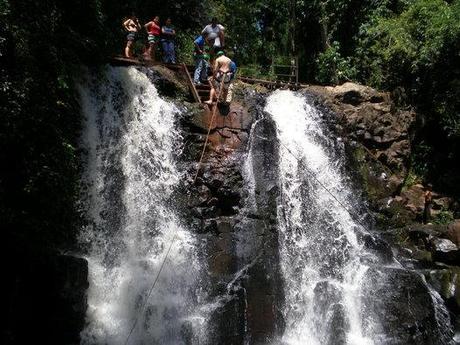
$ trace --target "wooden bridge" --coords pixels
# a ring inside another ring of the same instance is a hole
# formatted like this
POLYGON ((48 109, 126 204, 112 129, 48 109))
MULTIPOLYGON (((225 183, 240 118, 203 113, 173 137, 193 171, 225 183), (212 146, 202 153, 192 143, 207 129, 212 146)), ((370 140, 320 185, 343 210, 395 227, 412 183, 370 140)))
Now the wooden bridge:
MULTIPOLYGON (((202 103, 210 98, 209 97, 211 86, 209 82, 204 83, 201 85, 195 85, 193 81, 194 66, 183 64, 170 64, 159 62, 155 62, 147 60, 139 60, 122 57, 115 57, 110 60, 110 65, 123 66, 135 65, 148 67, 151 66, 163 66, 174 71, 183 73, 195 102, 202 103)), ((307 87, 308 85, 295 82, 271 81, 240 76, 236 78, 244 83, 253 84, 259 84, 271 90, 276 89, 286 89, 297 90, 304 87, 307 87)))

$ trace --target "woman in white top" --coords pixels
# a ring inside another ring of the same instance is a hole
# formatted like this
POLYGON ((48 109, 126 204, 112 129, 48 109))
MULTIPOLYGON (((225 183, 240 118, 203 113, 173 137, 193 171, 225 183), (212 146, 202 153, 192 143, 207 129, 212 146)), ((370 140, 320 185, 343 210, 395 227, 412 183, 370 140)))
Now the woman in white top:
POLYGON ((214 47, 214 51, 217 51, 221 49, 225 46, 224 35, 224 29, 225 29, 222 25, 217 23, 217 18, 214 17, 209 25, 208 25, 202 30, 202 34, 206 33, 207 34, 207 38, 206 39, 210 45, 214 47))

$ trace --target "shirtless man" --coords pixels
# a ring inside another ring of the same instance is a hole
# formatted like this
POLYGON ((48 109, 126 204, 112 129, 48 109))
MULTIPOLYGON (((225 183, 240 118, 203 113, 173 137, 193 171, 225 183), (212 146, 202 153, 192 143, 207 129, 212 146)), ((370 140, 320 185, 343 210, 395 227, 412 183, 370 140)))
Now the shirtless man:
POLYGON ((217 53, 217 57, 214 63, 213 68, 212 87, 210 93, 210 99, 204 103, 212 104, 218 93, 220 93, 220 97, 217 100, 218 103, 221 99, 226 99, 228 90, 232 79, 232 71, 231 66, 232 60, 226 56, 222 50, 217 53), (220 90, 221 84, 222 86, 222 90, 220 90))
POLYGON ((125 49, 125 57, 130 58, 134 57, 133 56, 132 48, 138 32, 141 28, 141 26, 137 18, 134 13, 127 20, 123 22, 123 25, 124 29, 128 31, 127 38, 127 43, 125 49))

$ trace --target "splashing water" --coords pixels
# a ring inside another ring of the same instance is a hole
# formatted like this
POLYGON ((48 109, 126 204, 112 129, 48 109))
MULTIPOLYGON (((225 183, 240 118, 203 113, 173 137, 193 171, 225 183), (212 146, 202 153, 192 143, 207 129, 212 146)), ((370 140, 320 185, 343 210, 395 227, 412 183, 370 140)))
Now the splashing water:
POLYGON ((348 344, 352 345, 391 344, 401 344, 407 342, 407 327, 418 329, 417 337, 441 344, 450 344, 451 330, 446 309, 418 274, 405 270, 394 260, 384 264, 377 253, 366 248, 365 240, 372 237, 363 226, 363 212, 360 198, 356 196, 344 171, 344 146, 340 139, 332 140, 319 111, 307 103, 304 96, 288 91, 277 91, 268 98, 266 109, 277 126, 279 144, 279 180, 281 192, 277 214, 279 229, 280 262, 284 280, 285 300, 283 311, 286 326, 281 342, 288 344, 348 344), (415 318, 411 326, 399 326, 394 320, 399 320, 397 314, 405 314, 414 317, 412 310, 417 310, 417 302, 411 303, 412 297, 430 306, 417 312, 430 315, 425 327, 415 318), (387 308, 385 298, 393 299, 392 306, 387 308), (432 330, 431 336, 424 332, 427 328, 432 330), (416 284, 418 290, 411 290, 416 284))
POLYGON ((341 203, 352 209, 356 208, 351 191, 339 169, 342 163, 339 158, 326 149, 334 145, 323 133, 319 113, 305 102, 304 98, 291 92, 283 91, 274 93, 268 100, 266 111, 271 115, 277 126, 280 144, 280 168, 281 202, 278 211, 280 238, 281 265, 285 280, 286 307, 284 311, 286 323, 284 341, 290 344, 303 344, 306 338, 310 344, 345 343, 352 344, 373 344, 361 323, 360 292, 363 277, 368 267, 360 261, 364 253, 356 234, 360 227, 342 207, 323 188, 321 184, 340 198, 341 203), (306 181, 305 166, 320 182, 310 178, 306 181))
POLYGON ((181 178, 174 157, 180 152, 181 136, 175 125, 175 118, 179 112, 177 108, 160 97, 155 87, 144 73, 134 68, 115 68, 107 67, 102 77, 93 76, 80 91, 85 122, 81 145, 86 152, 86 167, 82 182, 84 192, 82 206, 87 215, 88 223, 81 236, 81 242, 88 248, 89 276, 90 285, 88 295, 87 325, 82 334, 82 344, 124 344, 132 327, 136 324, 128 344, 175 344, 196 343, 205 337, 202 330, 205 316, 197 314, 196 307, 203 296, 198 283, 203 268, 199 262, 197 255, 199 251, 195 238, 181 222, 176 213, 173 196, 174 189, 181 178), (145 300, 164 259, 168 248, 175 235, 176 236, 163 270, 150 298, 145 300))

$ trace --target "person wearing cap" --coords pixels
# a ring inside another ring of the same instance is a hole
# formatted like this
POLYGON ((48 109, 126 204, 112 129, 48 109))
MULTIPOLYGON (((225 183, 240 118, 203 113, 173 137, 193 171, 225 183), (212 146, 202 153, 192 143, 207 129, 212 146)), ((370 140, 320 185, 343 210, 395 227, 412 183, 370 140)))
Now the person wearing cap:
POLYGON ((221 50, 217 52, 217 57, 214 63, 213 69, 212 86, 209 100, 204 103, 212 104, 215 98, 219 95, 219 99, 217 99, 218 103, 221 99, 227 99, 227 92, 230 86, 232 79, 232 70, 231 66, 232 60, 225 55, 224 51, 221 50))
POLYGON ((193 53, 195 64, 194 81, 195 85, 201 85, 202 81, 207 79, 207 72, 209 65, 209 54, 207 54, 207 42, 206 40, 207 34, 205 33, 197 37, 194 42, 194 53, 193 53))
POLYGON ((209 45, 213 47, 213 52, 218 52, 216 51, 222 50, 225 45, 225 38, 224 33, 225 27, 220 24, 218 24, 217 18, 213 17, 210 24, 209 24, 202 30, 202 34, 206 34, 209 45))

